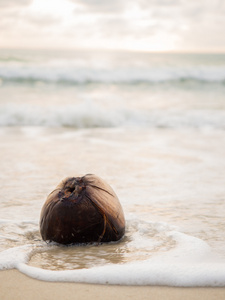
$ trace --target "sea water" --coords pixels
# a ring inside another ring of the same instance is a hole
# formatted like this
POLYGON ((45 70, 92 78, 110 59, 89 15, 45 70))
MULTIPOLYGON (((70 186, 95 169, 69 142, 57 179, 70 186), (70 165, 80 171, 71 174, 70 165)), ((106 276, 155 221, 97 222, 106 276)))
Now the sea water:
POLYGON ((43 280, 136 285, 209 286, 225 286, 225 203, 225 55, 221 54, 164 54, 123 52, 73 51, 0 50, 0 168, 1 189, 0 210, 0 270, 16 268, 29 276, 43 280), (123 207, 126 220, 126 232, 122 240, 116 243, 64 246, 42 241, 39 231, 39 218, 41 209, 47 196, 64 177, 85 175, 87 173, 93 173, 103 178, 113 187, 123 207))

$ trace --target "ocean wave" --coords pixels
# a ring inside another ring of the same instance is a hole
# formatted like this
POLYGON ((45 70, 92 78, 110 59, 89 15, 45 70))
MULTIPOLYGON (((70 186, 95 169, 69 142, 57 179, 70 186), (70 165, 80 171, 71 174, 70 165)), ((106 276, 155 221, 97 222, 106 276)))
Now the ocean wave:
POLYGON ((157 68, 153 67, 145 68, 94 68, 79 67, 67 65, 60 66, 30 65, 13 64, 11 65, 0 66, 0 76, 1 82, 25 83, 29 84, 37 82, 64 84, 83 84, 92 83, 111 84, 109 83, 122 84, 147 83, 152 84, 170 82, 178 82, 183 83, 187 81, 194 81, 202 83, 216 83, 225 84, 225 67, 199 67, 181 68, 163 67, 157 68))
POLYGON ((42 108, 31 105, 22 104, 18 105, 14 104, 4 106, 0 108, 0 126, 33 126, 56 127, 90 128, 101 127, 117 127, 132 123, 136 124, 140 123, 143 116, 140 114, 128 110, 120 109, 110 111, 101 107, 88 102, 83 103, 83 104, 75 106, 70 105, 47 108, 42 108))
POLYGON ((90 128, 103 127, 101 128, 120 127, 136 127, 159 128, 204 128, 225 129, 225 110, 189 110, 185 111, 181 110, 150 110, 152 111, 135 110, 120 108, 108 109, 90 102, 85 102, 79 105, 74 105, 47 107, 43 107, 25 104, 10 104, 0 107, 0 126, 31 126, 54 127, 90 128))
MULTIPOLYGON (((21 272, 33 278, 46 281, 80 282, 83 283, 137 285, 160 285, 193 287, 198 286, 225 286, 225 275, 224 262, 220 260, 212 251, 208 244, 200 239, 175 230, 172 226, 162 222, 144 222, 141 220, 133 217, 127 221, 128 226, 125 238, 118 243, 101 245, 101 249, 95 245, 79 245, 62 249, 63 246, 52 244, 46 244, 38 240, 32 243, 30 238, 21 245, 9 248, 0 252, 0 270, 16 268, 21 272), (37 255, 38 267, 32 265, 32 261, 37 255), (52 270, 49 261, 57 266, 52 270), (59 269, 59 265, 63 265, 63 269, 59 269), (68 254, 70 257, 69 263, 67 258, 68 254), (60 260, 60 264, 56 263, 60 260)), ((14 225, 11 221, 8 225, 14 225)))

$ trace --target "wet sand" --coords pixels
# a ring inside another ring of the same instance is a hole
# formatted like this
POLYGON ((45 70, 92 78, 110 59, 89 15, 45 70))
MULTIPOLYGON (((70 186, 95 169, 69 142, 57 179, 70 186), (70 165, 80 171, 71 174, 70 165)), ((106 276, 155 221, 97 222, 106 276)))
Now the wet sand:
POLYGON ((143 299, 141 300, 148 299, 154 300, 163 299, 174 300, 178 299, 187 300, 194 299, 203 300, 216 300, 225 298, 225 288, 185 288, 156 286, 128 286, 106 285, 100 285, 73 283, 51 282, 40 281, 35 279, 30 278, 16 270, 9 270, 5 271, 0 271, 0 300, 10 300, 15 299, 19 300, 56 299, 99 299, 97 300, 106 299, 143 299))

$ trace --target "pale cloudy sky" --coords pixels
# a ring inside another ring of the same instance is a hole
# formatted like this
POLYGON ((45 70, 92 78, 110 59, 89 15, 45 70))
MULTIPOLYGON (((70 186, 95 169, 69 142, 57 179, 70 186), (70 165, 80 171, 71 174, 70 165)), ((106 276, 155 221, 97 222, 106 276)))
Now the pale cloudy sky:
POLYGON ((225 0, 0 0, 0 47, 9 48, 78 48, 123 49, 151 51, 225 51, 225 0))

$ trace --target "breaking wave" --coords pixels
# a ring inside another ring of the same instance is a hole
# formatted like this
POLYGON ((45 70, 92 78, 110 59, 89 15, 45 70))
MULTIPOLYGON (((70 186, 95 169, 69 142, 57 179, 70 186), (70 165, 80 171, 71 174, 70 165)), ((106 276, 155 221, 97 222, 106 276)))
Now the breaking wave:
POLYGON ((115 127, 137 127, 160 128, 204 128, 225 129, 225 111, 221 110, 189 110, 185 111, 173 110, 152 110, 148 111, 127 109, 123 108, 115 108, 110 110, 101 106, 91 103, 85 102, 79 105, 74 105, 47 107, 43 107, 25 104, 10 104, 0 107, 0 126, 32 126, 55 127, 91 128, 100 127, 106 128, 115 127))
POLYGON ((93 68, 79 67, 67 65, 57 66, 33 65, 14 64, 10 65, 1 66, 0 71, 0 75, 1 83, 25 83, 30 84, 38 82, 46 83, 69 84, 83 84, 92 83, 111 84, 109 83, 123 84, 146 83, 151 84, 171 82, 175 82, 182 83, 188 81, 194 81, 198 83, 216 83, 225 84, 225 67, 195 67, 185 68, 161 67, 157 68, 153 67, 145 68, 115 68, 117 69, 109 68, 93 68))

